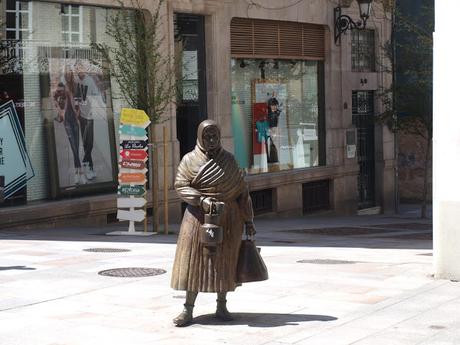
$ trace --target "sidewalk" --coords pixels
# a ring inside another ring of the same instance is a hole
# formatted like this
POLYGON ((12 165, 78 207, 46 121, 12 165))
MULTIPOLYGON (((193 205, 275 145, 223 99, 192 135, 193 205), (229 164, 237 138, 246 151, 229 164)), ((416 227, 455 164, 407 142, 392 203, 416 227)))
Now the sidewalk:
POLYGON ((187 328, 175 328, 170 321, 181 311, 185 293, 169 289, 169 283, 175 248, 176 235, 158 235, 147 237, 104 236, 106 232, 125 228, 126 224, 97 228, 74 228, 28 231, 0 231, 0 345, 6 345, 175 344, 246 344, 250 345, 267 344, 360 344, 427 344, 431 345, 460 344, 460 283, 432 279, 431 222, 415 219, 411 212, 399 216, 323 217, 319 216, 285 219, 256 219, 257 241, 269 270, 269 281, 245 284, 228 296, 228 306, 236 321, 225 323, 214 320, 215 294, 199 294, 195 310, 195 323, 187 328), (102 270, 128 267, 156 268, 166 270, 165 274, 141 278, 120 278, 97 275, 102 270), (90 248, 126 249, 130 251, 109 253, 83 251, 90 248))

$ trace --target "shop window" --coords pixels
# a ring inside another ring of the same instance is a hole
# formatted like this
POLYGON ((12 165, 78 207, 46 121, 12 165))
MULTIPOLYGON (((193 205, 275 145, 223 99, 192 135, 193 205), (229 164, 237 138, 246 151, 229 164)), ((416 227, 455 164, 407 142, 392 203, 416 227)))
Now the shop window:
POLYGON ((234 140, 235 155, 240 166, 252 174, 300 168, 316 167, 320 164, 321 141, 323 140, 321 120, 322 114, 320 78, 321 62, 315 61, 272 59, 232 59, 232 124, 234 140))
POLYGON ((21 1, 7 0, 6 5, 6 38, 16 40, 26 40, 31 38, 32 24, 32 3, 30 2, 21 1))
POLYGON ((6 18, 5 29, 9 39, 1 42, 0 53, 2 64, 0 71, 0 176, 4 176, 4 200, 0 207, 7 207, 44 199, 67 198, 115 191, 117 183, 117 155, 119 138, 115 128, 121 108, 127 104, 116 81, 101 70, 105 61, 91 46, 91 42, 103 42, 110 46, 117 44, 106 32, 107 19, 118 10, 93 6, 59 5, 53 2, 33 1, 28 2, 5 0, 0 18, 6 18))
POLYGON ((369 30, 352 30, 351 36, 352 40, 352 71, 359 72, 371 72, 375 71, 375 34, 374 30, 369 30))
POLYGON ((62 35, 62 40, 65 42, 73 43, 82 41, 82 6, 74 5, 61 5, 61 13, 62 35))

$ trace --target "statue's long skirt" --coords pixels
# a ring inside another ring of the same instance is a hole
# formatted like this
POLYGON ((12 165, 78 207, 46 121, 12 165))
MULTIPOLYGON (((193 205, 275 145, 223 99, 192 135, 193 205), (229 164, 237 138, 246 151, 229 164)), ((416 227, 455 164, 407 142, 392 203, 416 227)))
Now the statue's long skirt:
POLYGON ((196 207, 188 206, 184 214, 178 239, 172 275, 171 285, 172 289, 199 292, 221 292, 232 291, 240 284, 235 283, 236 271, 239 250, 241 242, 244 225, 243 217, 239 205, 235 200, 230 202, 226 202, 224 212, 221 217, 221 225, 224 231, 222 243, 216 247, 216 252, 214 256, 208 254, 200 240, 200 229, 203 222, 204 214, 196 207))

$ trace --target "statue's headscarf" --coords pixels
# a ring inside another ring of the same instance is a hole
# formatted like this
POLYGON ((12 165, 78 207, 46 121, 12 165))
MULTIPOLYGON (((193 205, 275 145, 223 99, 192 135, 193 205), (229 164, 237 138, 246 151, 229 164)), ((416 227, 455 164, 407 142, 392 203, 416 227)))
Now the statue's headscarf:
POLYGON ((197 135, 197 145, 201 151, 206 152, 206 149, 204 148, 203 137, 205 130, 211 127, 215 127, 218 131, 219 143, 218 147, 214 150, 217 152, 221 149, 221 145, 220 141, 221 135, 220 129, 216 121, 209 119, 201 122, 198 128, 197 135))

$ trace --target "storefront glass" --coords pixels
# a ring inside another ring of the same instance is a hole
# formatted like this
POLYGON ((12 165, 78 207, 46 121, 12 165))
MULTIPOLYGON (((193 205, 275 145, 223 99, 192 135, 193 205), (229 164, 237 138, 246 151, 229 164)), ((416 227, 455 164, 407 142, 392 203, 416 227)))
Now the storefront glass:
POLYGON ((320 160, 319 140, 320 142, 319 118, 320 110, 318 78, 320 62, 314 61, 262 59, 232 59, 231 63, 232 73, 232 121, 235 151, 235 155, 240 166, 252 174, 299 168, 318 167, 320 160))
POLYGON ((122 106, 126 106, 123 96, 119 94, 116 82, 102 71, 104 62, 91 46, 91 42, 103 42, 109 45, 116 44, 106 33, 106 23, 115 10, 104 8, 33 1, 27 2, 8 0, 0 15, 0 20, 6 23, 0 35, 0 170, 0 176, 5 176, 4 201, 3 206, 51 198, 63 198, 102 192, 115 191, 117 168, 116 156, 118 139, 115 130, 118 126, 118 115, 122 106))

